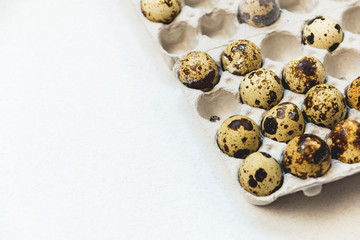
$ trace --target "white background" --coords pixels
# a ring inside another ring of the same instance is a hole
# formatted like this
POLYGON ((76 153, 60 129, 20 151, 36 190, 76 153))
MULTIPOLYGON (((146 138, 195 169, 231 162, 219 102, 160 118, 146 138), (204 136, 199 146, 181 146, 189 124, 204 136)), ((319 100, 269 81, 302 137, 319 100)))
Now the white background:
POLYGON ((325 239, 356 239, 359 233, 360 209, 360 175, 326 185, 319 197, 307 198, 300 193, 285 197, 266 207, 256 207, 245 202, 238 190, 239 186, 228 174, 183 96, 179 84, 167 70, 158 50, 150 39, 137 13, 129 1, 122 0, 0 0, 0 239, 38 240, 61 239, 158 239, 325 239))

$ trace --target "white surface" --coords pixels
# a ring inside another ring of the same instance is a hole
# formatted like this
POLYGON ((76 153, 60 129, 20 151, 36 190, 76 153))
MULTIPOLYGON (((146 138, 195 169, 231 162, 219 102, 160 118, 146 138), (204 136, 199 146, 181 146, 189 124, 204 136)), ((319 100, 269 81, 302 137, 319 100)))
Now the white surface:
POLYGON ((357 225, 360 219, 358 175, 324 186, 321 195, 308 199, 300 193, 285 197, 266 207, 256 207, 247 203, 240 195, 237 183, 231 178, 190 109, 170 72, 162 71, 164 66, 156 48, 150 43, 144 28, 128 2, 119 0, 22 0, 1 0, 0 5, 0 178, 0 239, 88 239, 245 239, 290 239, 340 239, 354 239, 360 231, 357 225))

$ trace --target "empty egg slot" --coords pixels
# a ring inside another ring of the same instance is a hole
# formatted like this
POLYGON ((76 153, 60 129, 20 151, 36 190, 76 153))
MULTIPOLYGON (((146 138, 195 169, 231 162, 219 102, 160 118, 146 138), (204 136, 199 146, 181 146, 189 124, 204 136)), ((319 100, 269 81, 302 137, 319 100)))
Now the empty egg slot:
POLYGON ((206 14, 201 17, 199 21, 201 32, 202 34, 207 36, 211 38, 219 39, 223 39, 231 37, 236 31, 236 26, 235 22, 237 22, 236 16, 231 14, 230 14, 224 10, 214 10, 213 12, 206 14))
POLYGON ((265 58, 269 58, 272 60, 280 62, 286 62, 302 54, 303 50, 303 47, 300 39, 291 34, 287 32, 272 32, 266 36, 263 40, 261 44, 262 53, 265 58))
POLYGON ((214 5, 219 1, 217 0, 184 0, 184 4, 189 6, 193 8, 209 8, 214 5))
POLYGON ((357 8, 351 8, 347 10, 343 13, 342 20, 342 25, 343 29, 354 33, 360 33, 360 7, 355 7, 357 8))
POLYGON ((189 25, 185 22, 181 22, 179 23, 173 24, 165 26, 160 32, 159 35, 160 43, 163 49, 170 54, 183 54, 188 52, 194 49, 198 43, 197 30, 189 25))
MULTIPOLYGON (((326 139, 327 135, 329 134, 331 130, 329 128, 321 127, 317 125, 313 124, 315 123, 311 123, 307 122, 305 128, 305 134, 312 134, 320 137, 324 139, 326 139)), ((304 117, 306 117, 306 114, 304 114, 304 117)))
POLYGON ((318 4, 318 0, 279 0, 280 7, 283 9, 285 9, 291 12, 306 13, 308 13, 315 9, 318 4))
POLYGON ((352 120, 354 120, 360 122, 360 111, 357 110, 353 108, 350 108, 348 112, 348 118, 352 120))
POLYGON ((327 54, 324 59, 324 65, 328 75, 340 79, 345 79, 350 81, 356 78, 360 73, 358 67, 360 60, 360 53, 354 49, 342 49, 333 54, 327 54))
POLYGON ((205 119, 214 122, 220 121, 224 121, 228 117, 234 115, 239 104, 235 94, 232 93, 223 89, 220 89, 216 91, 208 94, 201 95, 198 101, 197 106, 197 110, 200 116, 205 119))

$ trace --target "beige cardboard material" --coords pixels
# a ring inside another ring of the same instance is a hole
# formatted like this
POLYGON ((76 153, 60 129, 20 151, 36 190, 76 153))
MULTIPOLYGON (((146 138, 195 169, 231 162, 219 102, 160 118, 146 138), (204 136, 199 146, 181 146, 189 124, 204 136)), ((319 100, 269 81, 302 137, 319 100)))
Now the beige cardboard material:
MULTIPOLYGON (((185 0, 180 15, 169 25, 150 22, 141 14, 140 0, 132 0, 137 7, 139 14, 162 53, 169 68, 173 70, 174 78, 170 81, 178 81, 176 74, 179 61, 183 55, 192 50, 199 50, 204 51, 211 55, 220 67, 220 55, 228 44, 234 40, 245 39, 250 40, 260 47, 264 58, 264 67, 272 70, 281 77, 281 71, 290 60, 301 55, 314 56, 323 62, 328 76, 326 82, 336 87, 344 94, 347 87, 360 73, 358 66, 360 59, 360 3, 354 0, 342 1, 329 0, 321 1, 312 0, 302 1, 297 0, 288 1, 284 0, 280 1, 281 15, 277 22, 268 27, 260 28, 255 28, 240 22, 237 16, 239 1, 233 0, 197 0, 185 0), (326 50, 318 49, 301 44, 301 31, 306 21, 318 15, 328 16, 338 21, 344 30, 344 40, 334 52, 330 53, 326 50)), ((225 119, 233 115, 245 115, 251 118, 259 125, 265 111, 239 103, 238 89, 243 77, 234 76, 228 72, 223 72, 219 83, 212 91, 205 93, 200 91, 187 88, 179 82, 179 87, 183 89, 186 98, 193 109, 207 134, 213 141, 213 147, 217 149, 233 178, 237 181, 237 172, 243 160, 229 157, 220 151, 217 146, 216 139, 217 130, 225 119), (222 120, 214 122, 209 121, 212 116, 218 116, 222 120)), ((348 165, 332 159, 332 166, 328 173, 321 177, 302 180, 288 173, 284 174, 284 184, 278 191, 269 196, 263 197, 256 197, 247 192, 239 185, 239 189, 250 203, 258 205, 268 205, 279 197, 303 190, 306 196, 313 196, 320 193, 322 184, 328 183, 360 172, 360 164, 348 165)), ((271 154, 277 161, 281 162, 282 154, 286 144, 276 142, 264 137, 260 150, 271 154)), ((302 109, 304 95, 285 90, 282 102, 292 102, 302 109)), ((307 122, 305 132, 317 135, 326 140, 330 130, 307 122)), ((349 119, 360 121, 360 112, 354 109, 349 109, 348 114, 349 119)))

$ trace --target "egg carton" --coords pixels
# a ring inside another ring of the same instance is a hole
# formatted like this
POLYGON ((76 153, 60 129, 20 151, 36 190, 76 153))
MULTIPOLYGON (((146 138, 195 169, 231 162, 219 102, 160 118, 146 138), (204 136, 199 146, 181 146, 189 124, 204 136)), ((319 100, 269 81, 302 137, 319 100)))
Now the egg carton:
MULTIPOLYGON (((283 69, 289 61, 298 56, 305 55, 317 57, 324 64, 327 74, 326 83, 334 86, 345 94, 346 88, 360 73, 358 65, 360 61, 360 2, 355 0, 280 0, 281 14, 279 19, 271 26, 260 28, 256 28, 240 22, 238 16, 239 0, 183 0, 181 14, 170 24, 163 24, 151 22, 141 14, 140 0, 132 0, 151 35, 158 45, 167 65, 174 73, 173 81, 177 81, 180 86, 206 132, 212 140, 214 147, 236 181, 238 170, 243 160, 230 157, 223 153, 217 146, 216 136, 222 122, 229 117, 235 115, 244 115, 250 117, 259 125, 265 110, 256 108, 240 103, 238 90, 243 77, 234 75, 226 71, 220 71, 221 76, 220 81, 211 92, 204 92, 188 88, 181 84, 177 77, 177 70, 181 57, 194 49, 208 53, 220 67, 221 55, 229 43, 241 39, 250 40, 260 47, 263 57, 263 67, 270 69, 280 76, 283 69), (344 40, 336 50, 331 53, 326 50, 318 49, 301 44, 301 34, 305 22, 319 15, 328 16, 338 21, 344 30, 344 40)), ((247 192, 239 185, 239 189, 250 203, 257 205, 268 205, 280 197, 302 190, 306 196, 314 196, 320 193, 323 185, 360 172, 360 164, 346 164, 333 159, 331 168, 324 176, 317 178, 300 179, 289 173, 285 173, 282 187, 269 196, 257 197, 247 192)), ((271 154, 280 164, 286 144, 277 142, 263 136, 262 144, 259 150, 271 154)), ((281 102, 291 102, 295 104, 301 109, 305 95, 294 93, 284 88, 284 96, 281 102)), ((330 132, 330 129, 317 126, 311 123, 306 123, 305 132, 317 135, 325 140, 330 132)), ((348 109, 348 118, 360 121, 360 112, 354 109, 348 109)))

